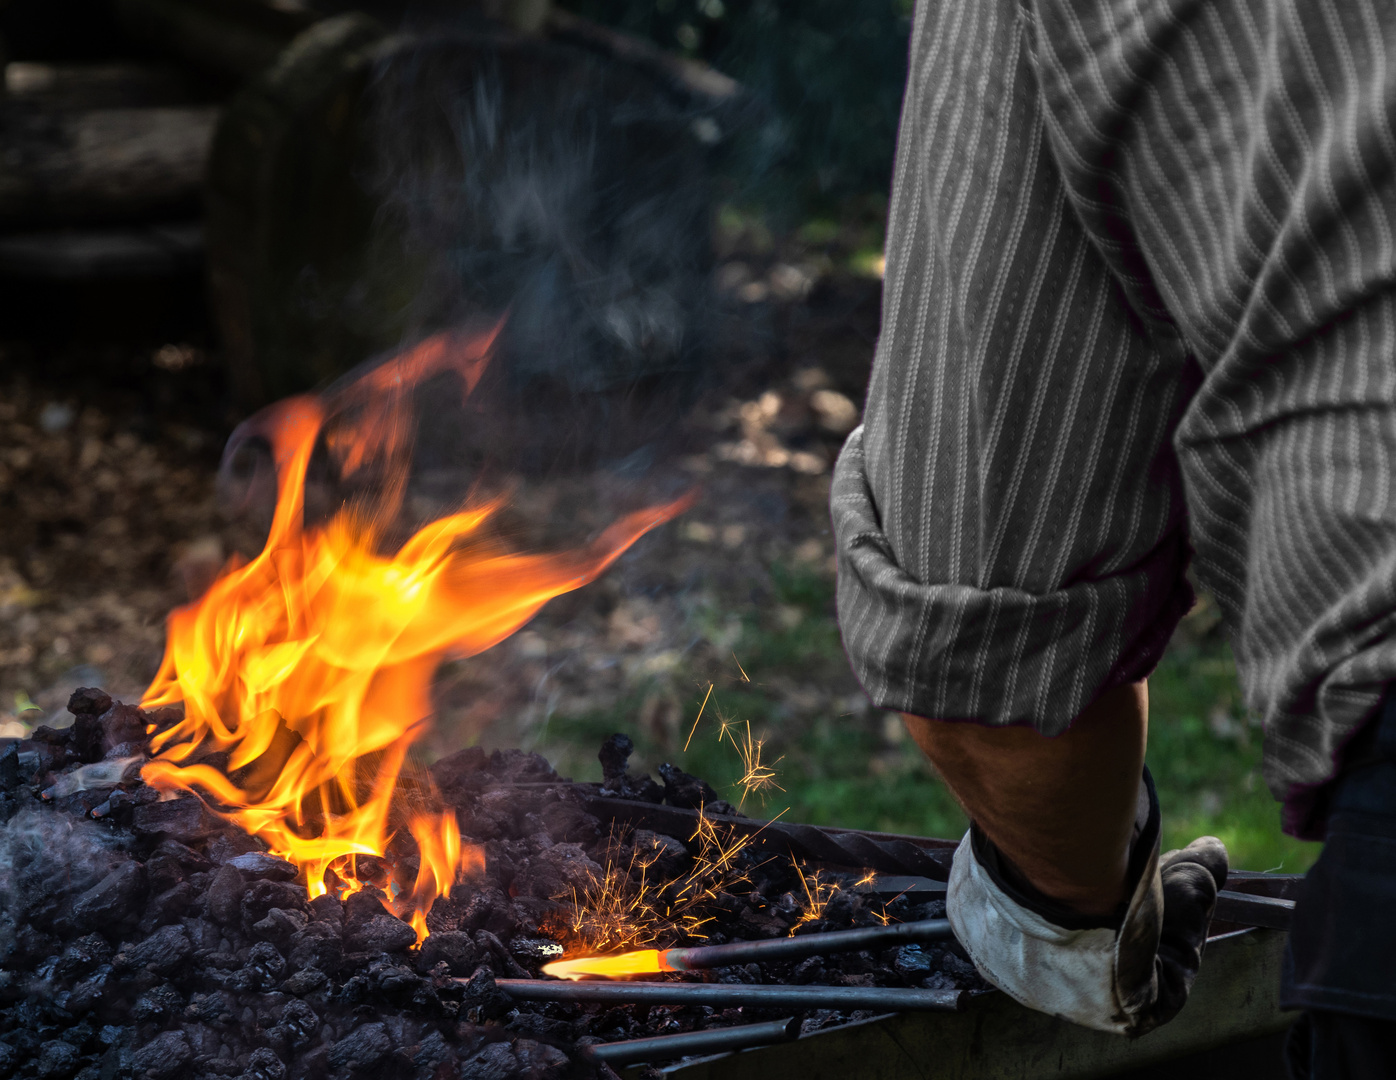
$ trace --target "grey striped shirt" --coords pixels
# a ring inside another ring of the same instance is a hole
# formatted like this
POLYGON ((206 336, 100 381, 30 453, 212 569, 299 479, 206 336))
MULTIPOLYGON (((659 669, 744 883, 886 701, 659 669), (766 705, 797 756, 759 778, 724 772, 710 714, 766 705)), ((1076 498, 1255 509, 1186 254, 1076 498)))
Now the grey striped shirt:
POLYGON ((889 223, 883 324, 864 417, 837 466, 831 507, 840 550, 839 611, 847 651, 877 704, 925 716, 1060 731, 1104 689, 1147 675, 1192 598, 1183 575, 1192 544, 1198 576, 1223 607, 1248 702, 1266 718, 1265 775, 1296 834, 1315 832, 1317 798, 1343 747, 1396 673, 1396 321, 1396 136, 1396 5, 1350 0, 921 0, 917 7, 889 223))

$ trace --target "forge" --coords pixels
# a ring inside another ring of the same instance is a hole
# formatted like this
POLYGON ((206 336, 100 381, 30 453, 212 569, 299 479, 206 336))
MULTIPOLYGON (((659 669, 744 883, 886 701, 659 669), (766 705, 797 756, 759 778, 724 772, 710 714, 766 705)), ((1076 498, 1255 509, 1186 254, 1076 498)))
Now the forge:
MULTIPOLYGON (((427 909, 423 941, 396 900, 420 869, 415 851, 361 857, 360 887, 310 895, 305 873, 189 792, 170 799, 140 777, 140 732, 171 730, 181 710, 144 711, 88 689, 73 696, 74 724, 9 743, 0 759, 5 816, 4 889, 6 1075, 259 1078, 346 1076, 495 1078, 611 1075, 590 1047, 624 1040, 790 1022, 805 1033, 876 1015, 887 1005, 757 1003, 535 1000, 500 989, 525 981, 570 988, 541 972, 551 961, 636 945, 721 945, 755 938, 787 943, 827 931, 914 923, 943 916, 943 884, 921 875, 880 875, 810 857, 811 832, 838 850, 859 847, 896 868, 899 845, 922 852, 921 869, 944 864, 948 846, 777 826, 701 809, 706 784, 677 769, 667 769, 664 784, 624 771, 628 740, 616 736, 601 751, 610 775, 601 784, 569 782, 533 753, 465 749, 428 770, 443 809, 456 815, 464 844, 479 845, 482 860, 427 909)), ((870 940, 864 948, 749 956, 664 977, 696 987, 938 991, 951 1009, 961 992, 983 986, 955 943, 939 940, 870 940)))

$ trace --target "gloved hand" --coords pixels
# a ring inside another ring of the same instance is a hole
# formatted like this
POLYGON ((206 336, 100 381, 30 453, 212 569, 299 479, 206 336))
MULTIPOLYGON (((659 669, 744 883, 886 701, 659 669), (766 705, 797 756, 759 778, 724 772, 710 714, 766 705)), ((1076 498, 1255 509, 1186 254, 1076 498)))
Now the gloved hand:
POLYGON ((1129 902, 1112 917, 1084 916, 1042 894, 1021 876, 978 829, 972 827, 955 853, 947 894, 947 914, 956 935, 985 979, 1026 1006, 1085 1026, 1137 1037, 1168 1021, 1182 1008, 1198 971, 1217 892, 1224 885, 1228 870, 1226 848, 1214 837, 1199 838, 1185 848, 1159 855, 1160 815, 1152 779, 1145 768, 1129 866, 1129 902))

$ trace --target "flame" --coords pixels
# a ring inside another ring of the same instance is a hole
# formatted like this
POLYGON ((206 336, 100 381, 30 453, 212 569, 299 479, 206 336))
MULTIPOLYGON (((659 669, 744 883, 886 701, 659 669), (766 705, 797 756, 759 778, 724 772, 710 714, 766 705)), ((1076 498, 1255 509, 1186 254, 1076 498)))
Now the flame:
POLYGON ((320 400, 306 395, 273 406, 264 422, 277 472, 277 504, 266 545, 251 562, 231 561, 201 599, 169 616, 165 657, 141 704, 148 709, 183 701, 185 719, 150 738, 154 757, 141 774, 163 792, 190 791, 300 868, 309 896, 356 891, 382 869, 368 870, 360 857, 377 856, 392 868, 387 905, 426 937, 426 912, 463 877, 484 867, 481 848, 463 843, 454 813, 437 809, 434 791, 400 791, 399 778, 411 747, 430 723, 430 678, 443 659, 477 654, 500 642, 530 619, 549 599, 592 581, 639 537, 687 507, 687 499, 627 515, 583 550, 541 555, 499 550, 482 541, 482 528, 499 507, 498 500, 469 506, 418 529, 394 554, 380 554, 383 535, 403 504, 413 420, 407 390, 425 377, 454 370, 470 395, 484 370, 495 334, 468 339, 441 334, 374 370, 339 399, 349 408, 331 418, 320 400), (323 526, 305 526, 306 469, 321 437, 344 477, 374 463, 385 465, 383 489, 371 510, 344 508, 323 526), (404 831, 414 839, 420 862, 413 881, 403 869, 404 831))
POLYGON ((662 973, 681 970, 667 963, 666 952, 653 949, 648 949, 607 956, 597 956, 555 961, 543 966, 542 971, 558 978, 576 981, 589 977, 614 979, 637 975, 662 973))

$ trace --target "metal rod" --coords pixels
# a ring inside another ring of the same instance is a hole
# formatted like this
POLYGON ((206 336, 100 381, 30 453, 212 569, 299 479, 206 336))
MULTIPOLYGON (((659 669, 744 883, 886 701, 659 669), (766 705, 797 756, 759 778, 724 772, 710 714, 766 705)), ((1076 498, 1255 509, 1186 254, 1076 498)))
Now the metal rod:
POLYGON ((784 1020, 592 1045, 583 1048, 582 1055, 588 1059, 613 1065, 621 1065, 644 1061, 677 1059, 689 1055, 736 1050, 791 1040, 798 1036, 800 1029, 800 1018, 789 1018, 784 1020))
POLYGON ((1295 905, 1295 901, 1224 890, 1218 893, 1213 919, 1242 925, 1285 930, 1289 929, 1295 905))
POLYGON ((839 931, 833 931, 779 938, 735 942, 719 945, 669 949, 663 953, 663 960, 670 970, 682 971, 764 961, 800 959, 812 956, 871 948, 883 948, 901 943, 920 942, 954 939, 948 919, 933 919, 913 922, 839 931))
POLYGON ((966 995, 964 991, 870 987, 838 987, 815 985, 764 985, 674 982, 608 981, 562 981, 523 979, 498 979, 495 984, 508 995, 517 999, 624 1004, 636 1003, 770 1008, 908 1011, 957 1011, 964 1008, 966 995))

